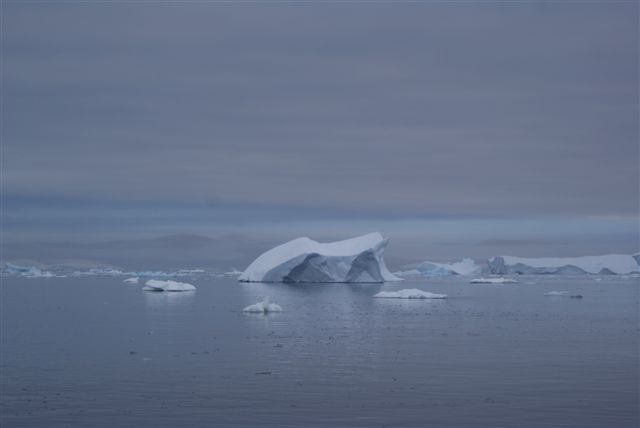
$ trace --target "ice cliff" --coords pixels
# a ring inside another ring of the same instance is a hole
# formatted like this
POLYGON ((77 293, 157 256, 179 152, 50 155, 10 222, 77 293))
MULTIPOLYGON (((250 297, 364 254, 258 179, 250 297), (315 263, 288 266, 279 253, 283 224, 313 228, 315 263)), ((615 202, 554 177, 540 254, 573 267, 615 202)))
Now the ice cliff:
POLYGON ((396 276, 390 273, 385 264, 383 257, 383 252, 388 242, 378 233, 371 233, 359 237, 331 243, 319 243, 306 237, 295 239, 265 252, 252 262, 239 278, 240 282, 270 282, 303 283, 315 282, 326 283, 381 283, 387 281, 400 280, 396 276))

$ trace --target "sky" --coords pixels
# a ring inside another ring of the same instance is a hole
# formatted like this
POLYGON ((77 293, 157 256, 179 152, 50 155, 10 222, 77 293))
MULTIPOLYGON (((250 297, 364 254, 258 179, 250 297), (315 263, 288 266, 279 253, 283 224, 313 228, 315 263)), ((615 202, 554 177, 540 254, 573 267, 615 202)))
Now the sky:
POLYGON ((2 3, 2 144, 3 260, 26 259, 43 262, 81 261, 117 264, 203 264, 241 267, 270 246, 301 235, 328 241, 377 230, 392 239, 386 257, 392 266, 427 259, 440 261, 505 254, 525 256, 558 256, 636 252, 640 247, 639 69, 638 2, 200 2, 6 2, 2 3))

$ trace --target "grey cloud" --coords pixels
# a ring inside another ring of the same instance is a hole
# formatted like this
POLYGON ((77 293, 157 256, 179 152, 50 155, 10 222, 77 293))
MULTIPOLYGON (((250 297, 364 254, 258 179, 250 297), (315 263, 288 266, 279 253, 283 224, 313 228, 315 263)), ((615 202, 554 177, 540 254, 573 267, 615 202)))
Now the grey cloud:
MULTIPOLYGON (((68 201, 104 201, 104 217, 89 214, 88 222, 118 224, 114 206, 136 227, 190 222, 205 224, 208 214, 193 207, 215 198, 222 212, 209 218, 230 225, 234 217, 256 222, 273 217, 313 221, 338 218, 354 222, 370 218, 483 217, 638 215, 639 196, 638 101, 638 4, 630 3, 537 4, 536 3, 466 3, 312 3, 186 3, 68 3, 3 5, 4 70, 3 180, 8 209, 23 229, 35 215, 31 204, 13 204, 18 197, 46 200, 42 213, 62 205, 82 217, 87 208, 68 201), (138 204, 150 204, 167 213, 161 220, 138 204)), ((47 217, 33 222, 46 229, 47 217)), ((53 214, 49 226, 61 228, 53 214)))

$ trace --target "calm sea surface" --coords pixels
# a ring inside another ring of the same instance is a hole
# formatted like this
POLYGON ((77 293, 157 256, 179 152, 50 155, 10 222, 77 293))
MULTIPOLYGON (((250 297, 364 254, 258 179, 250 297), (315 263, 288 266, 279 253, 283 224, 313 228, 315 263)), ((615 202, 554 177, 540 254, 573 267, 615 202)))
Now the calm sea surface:
POLYGON ((383 285, 329 285, 239 284, 233 279, 202 278, 182 279, 197 286, 196 293, 156 293, 141 291, 142 285, 123 284, 120 278, 64 278, 42 279, 3 278, 0 290, 2 302, 1 427, 184 427, 237 426, 288 427, 316 426, 355 427, 639 427, 639 279, 602 277, 600 281, 590 277, 522 277, 517 285, 472 285, 460 278, 424 280, 383 285), (375 292, 409 287, 450 295, 443 301, 373 299, 375 292), (284 313, 261 315, 242 313, 242 309, 266 296, 283 307, 284 313), (543 296, 553 289, 583 295, 582 299, 543 296))

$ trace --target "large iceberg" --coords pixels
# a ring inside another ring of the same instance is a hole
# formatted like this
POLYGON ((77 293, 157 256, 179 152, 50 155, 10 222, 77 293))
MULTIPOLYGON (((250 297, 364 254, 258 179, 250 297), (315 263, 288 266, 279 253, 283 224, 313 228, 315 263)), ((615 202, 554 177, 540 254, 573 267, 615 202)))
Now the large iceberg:
POLYGON ((598 274, 602 275, 609 274, 628 274, 640 272, 640 254, 627 255, 609 254, 611 255, 574 257, 568 258, 525 258, 505 256, 494 257, 488 260, 489 273, 498 275, 513 274, 598 274))
POLYGON ((378 233, 372 233, 358 237, 331 243, 319 243, 306 237, 295 239, 265 252, 252 262, 239 278, 241 282, 329 283, 378 283, 401 280, 387 269, 382 255, 388 241, 378 233))
POLYGON ((465 276, 477 273, 482 269, 471 259, 465 258, 458 262, 452 263, 440 263, 427 261, 414 265, 410 265, 411 269, 395 272, 393 274, 402 277, 437 277, 455 275, 461 275, 465 276))

